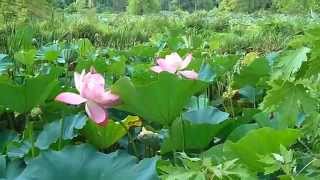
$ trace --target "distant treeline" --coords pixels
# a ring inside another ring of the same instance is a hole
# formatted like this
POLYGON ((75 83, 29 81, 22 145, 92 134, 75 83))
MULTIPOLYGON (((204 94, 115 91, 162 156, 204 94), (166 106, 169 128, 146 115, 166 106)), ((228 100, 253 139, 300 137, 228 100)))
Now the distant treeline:
POLYGON ((276 11, 294 13, 304 12, 312 10, 319 10, 320 6, 320 0, 55 0, 58 5, 63 6, 67 6, 73 3, 76 5, 86 7, 95 7, 102 10, 108 9, 108 10, 116 12, 130 10, 135 9, 138 14, 144 12, 138 12, 148 8, 147 14, 149 11, 154 12, 162 10, 175 10, 179 9, 190 12, 198 10, 210 10, 216 8, 229 11, 252 12, 263 9, 271 9, 276 11))
POLYGON ((12 15, 15 15, 15 9, 32 9, 35 11, 42 11, 45 4, 50 8, 59 8, 68 10, 70 12, 74 12, 89 8, 95 8, 100 12, 123 12, 127 11, 131 14, 140 14, 157 13, 161 11, 171 11, 182 10, 191 12, 201 10, 207 10, 218 9, 222 11, 249 12, 249 13, 261 10, 270 10, 278 12, 291 13, 295 14, 313 11, 319 11, 320 7, 320 0, 34 0, 30 1, 20 0, 0 0, 0 7, 1 13, 9 12, 13 12, 12 15))

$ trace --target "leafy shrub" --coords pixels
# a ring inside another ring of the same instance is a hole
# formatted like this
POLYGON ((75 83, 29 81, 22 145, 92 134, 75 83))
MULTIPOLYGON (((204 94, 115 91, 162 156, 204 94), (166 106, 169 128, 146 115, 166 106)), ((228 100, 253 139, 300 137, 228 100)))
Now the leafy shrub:
POLYGON ((320 2, 317 0, 302 0, 304 1, 298 0, 273 0, 273 7, 279 11, 281 12, 295 14, 299 13, 303 13, 307 12, 311 10, 318 11, 320 10, 320 2))
POLYGON ((160 1, 158 0, 129 0, 127 10, 129 14, 139 15, 146 14, 156 13, 160 11, 160 1))
POLYGON ((271 0, 222 0, 220 7, 223 10, 229 11, 246 12, 253 12, 262 9, 270 8, 272 3, 271 0))

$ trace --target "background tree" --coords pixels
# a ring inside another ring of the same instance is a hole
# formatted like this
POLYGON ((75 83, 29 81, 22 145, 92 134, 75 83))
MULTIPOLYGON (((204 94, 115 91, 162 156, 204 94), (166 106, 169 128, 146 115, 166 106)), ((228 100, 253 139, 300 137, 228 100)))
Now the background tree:
POLYGON ((279 11, 285 13, 297 13, 306 12, 311 10, 318 11, 320 10, 320 1, 318 0, 273 0, 273 8, 274 8, 279 11))
POLYGON ((170 10, 174 11, 180 9, 181 9, 181 2, 180 4, 181 0, 171 0, 169 7, 170 10))
POLYGON ((43 18, 50 17, 51 15, 53 5, 52 7, 51 5, 52 1, 42 0, 34 0, 30 1, 24 0, 0 0, 0 16, 2 16, 3 20, 8 22, 9 21, 25 21, 28 19, 39 18, 43 18))
POLYGON ((170 6, 170 4, 171 0, 160 0, 161 10, 169 10, 170 6))
POLYGON ((124 11, 125 11, 127 6, 128 6, 128 0, 112 0, 112 10, 117 12, 124 11))
POLYGON ((229 11, 246 12, 253 12, 257 10, 264 9, 271 7, 272 1, 273 0, 222 0, 219 6, 220 8, 221 9, 229 11))
POLYGON ((191 12, 198 10, 209 10, 213 9, 216 5, 217 1, 215 0, 172 0, 170 4, 170 9, 173 10, 181 9, 184 10, 191 12))
POLYGON ((160 0, 129 0, 127 9, 128 13, 138 15, 154 13, 158 13, 159 12, 161 8, 160 5, 160 0))

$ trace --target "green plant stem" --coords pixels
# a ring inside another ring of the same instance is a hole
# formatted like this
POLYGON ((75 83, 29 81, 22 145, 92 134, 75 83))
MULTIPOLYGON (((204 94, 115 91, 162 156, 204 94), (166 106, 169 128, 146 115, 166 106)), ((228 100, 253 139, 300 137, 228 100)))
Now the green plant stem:
POLYGON ((230 105, 232 116, 235 117, 235 113, 232 99, 231 97, 229 100, 230 101, 230 105))
POLYGON ((59 139, 58 148, 60 151, 62 149, 63 141, 63 132, 64 122, 64 118, 62 118, 61 121, 60 135, 59 139))
POLYGON ((180 115, 180 119, 181 123, 180 122, 181 127, 182 139, 183 140, 182 143, 182 151, 185 152, 185 138, 184 133, 185 135, 184 130, 184 122, 182 118, 182 115, 180 115))
MULTIPOLYGON (((220 82, 218 80, 217 84, 217 88, 219 97, 222 97, 222 87, 220 86, 222 86, 220 82)), ((223 99, 222 104, 222 105, 225 111, 228 109, 223 99)))
POLYGON ((177 165, 177 160, 176 153, 176 149, 174 147, 173 154, 173 161, 174 165, 177 165))
POLYGON ((130 144, 132 144, 132 146, 134 153, 136 157, 139 157, 136 145, 134 141, 134 139, 130 133, 129 129, 127 128, 125 124, 122 124, 124 123, 120 121, 120 123, 127 132, 128 138, 129 145, 130 144))
POLYGON ((305 169, 313 163, 316 159, 314 159, 312 160, 301 169, 296 175, 297 176, 302 173, 305 169))
POLYGON ((27 115, 27 124, 29 128, 28 135, 31 141, 31 155, 33 159, 35 156, 35 148, 33 134, 34 136, 33 131, 33 124, 30 120, 30 116, 29 118, 30 115, 27 115))

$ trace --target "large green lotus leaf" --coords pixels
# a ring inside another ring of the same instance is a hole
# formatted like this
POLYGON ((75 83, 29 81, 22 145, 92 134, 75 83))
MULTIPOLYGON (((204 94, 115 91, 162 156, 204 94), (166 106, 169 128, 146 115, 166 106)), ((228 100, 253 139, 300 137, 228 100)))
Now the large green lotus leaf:
POLYGON ((233 69, 235 65, 238 61, 241 58, 237 56, 233 56, 229 55, 231 56, 220 56, 214 57, 214 61, 211 63, 210 63, 213 68, 215 73, 216 73, 217 77, 221 77, 222 76, 226 73, 233 70, 233 69))
POLYGON ((121 58, 117 59, 115 57, 115 60, 109 62, 108 67, 107 65, 106 71, 107 75, 108 75, 112 76, 111 75, 119 77, 125 74, 126 70, 126 60, 125 58, 121 58))
POLYGON ((229 118, 229 114, 225 112, 223 112, 218 109, 214 107, 209 106, 207 107, 195 110, 193 110, 183 113, 183 119, 184 119, 195 124, 201 124, 205 123, 210 124, 217 124, 222 122, 228 119, 229 118))
POLYGON ((58 44, 50 44, 52 45, 43 46, 39 51, 37 55, 39 59, 48 61, 53 62, 57 60, 59 58, 60 52, 58 44))
POLYGON ((258 129, 252 130, 248 133, 241 139, 235 143, 229 141, 224 145, 225 152, 228 156, 232 156, 234 158, 239 158, 242 163, 248 166, 248 168, 254 171, 259 172, 263 172, 265 164, 258 161, 260 155, 268 155, 272 153, 279 153, 280 149, 280 145, 287 147, 287 148, 294 144, 301 134, 299 130, 291 129, 277 130, 267 127, 258 129))
POLYGON ((139 162, 136 158, 124 152, 117 152, 109 154, 104 154, 96 151, 95 149, 88 145, 80 145, 76 146, 72 146, 65 148, 61 151, 45 151, 41 152, 40 156, 28 163, 27 167, 16 180, 83 180, 126 180, 130 179, 137 180, 154 180, 158 179, 155 168, 156 168, 156 158, 150 159, 145 159, 139 162))
POLYGON ((25 167, 24 162, 20 160, 17 160, 7 161, 5 157, 0 155, 0 179, 3 180, 12 180, 19 176, 25 167))
POLYGON ((0 133, 0 153, 4 152, 7 145, 9 143, 12 141, 17 139, 18 138, 18 134, 16 132, 7 130, 1 130, 0 133))
POLYGON ((153 58, 155 53, 159 50, 155 47, 142 45, 138 45, 132 48, 127 52, 129 56, 135 56, 140 57, 153 58))
POLYGON ((203 159, 208 158, 212 159, 212 160, 216 165, 219 164, 223 163, 226 160, 224 156, 224 152, 223 148, 224 144, 218 144, 205 151, 200 154, 200 157, 203 159))
POLYGON ((120 124, 120 122, 116 122, 112 120, 109 120, 108 125, 104 127, 100 126, 95 123, 91 121, 88 122, 83 131, 84 136, 87 138, 89 143, 100 149, 104 149, 109 147, 114 144, 124 136, 126 135, 130 126, 135 125, 140 123, 141 124, 139 117, 135 116, 128 116, 128 117, 124 119, 120 124))
POLYGON ((241 69, 240 73, 235 75, 233 81, 233 85, 235 88, 239 88, 250 85, 251 86, 256 87, 260 80, 264 78, 264 79, 268 79, 270 75, 270 67, 267 60, 264 58, 259 58, 261 59, 256 59, 251 63, 249 65, 245 66, 241 69))
POLYGON ((241 125, 233 130, 229 135, 227 139, 233 142, 235 142, 239 140, 246 135, 246 134, 255 129, 258 129, 259 127, 259 125, 255 123, 253 124, 245 124, 241 125))
POLYGON ((84 57, 89 56, 95 51, 95 49, 90 40, 85 38, 86 39, 81 39, 77 40, 74 44, 74 47, 78 49, 78 54, 79 52, 80 57, 84 57))
POLYGON ((17 85, 11 82, 5 81, 0 81, 0 90, 1 94, 0 99, 0 106, 2 106, 21 113, 29 111, 34 107, 43 103, 47 99, 51 92, 57 84, 57 81, 51 76, 39 76, 39 77, 27 79, 23 85, 17 85))
POLYGON ((6 72, 13 64, 8 55, 4 54, 0 54, 0 75, 6 72))
POLYGON ((95 68, 97 72, 102 73, 107 72, 108 67, 109 67, 103 59, 98 59, 94 60, 88 59, 90 60, 85 59, 87 60, 82 60, 78 62, 76 67, 76 71, 80 72, 84 69, 88 70, 92 67, 94 67, 95 68))
POLYGON ((7 149, 7 155, 8 157, 13 159, 18 158, 22 158, 29 153, 29 152, 32 147, 32 143, 30 141, 26 140, 21 142, 18 141, 9 143, 7 149))
POLYGON ((32 49, 28 50, 22 50, 16 53, 15 54, 15 59, 19 62, 25 65, 32 65, 34 62, 36 57, 37 51, 38 50, 32 49))
POLYGON ((5 156, 1 155, 0 156, 0 178, 4 178, 5 176, 6 164, 6 160, 5 156))
POLYGON ((87 117, 83 114, 79 113, 74 115, 63 117, 65 118, 50 123, 45 126, 43 130, 39 135, 34 145, 40 149, 48 149, 50 145, 54 143, 60 138, 65 139, 63 140, 68 140, 72 139, 78 135, 76 131, 77 130, 82 129, 85 125, 87 121, 87 117))
POLYGON ((142 84, 134 83, 128 78, 124 78, 115 83, 112 89, 114 93, 119 95, 121 99, 122 103, 118 108, 129 112, 134 113, 145 119, 149 121, 156 122, 163 125, 170 125, 175 118, 178 117, 185 106, 189 101, 191 96, 200 91, 204 88, 207 84, 201 81, 184 79, 173 74, 165 73, 160 73, 159 78, 156 80, 142 84))
POLYGON ((200 68, 199 75, 199 77, 198 77, 201 81, 208 82, 213 82, 215 80, 216 76, 216 75, 212 68, 209 64, 202 64, 200 68))
POLYGON ((200 150, 206 148, 209 144, 220 131, 220 130, 224 128, 228 123, 214 124, 209 124, 205 123, 199 124, 193 124, 188 121, 177 119, 172 125, 169 132, 169 136, 165 140, 161 147, 161 153, 163 154, 172 151, 196 150, 200 150))

